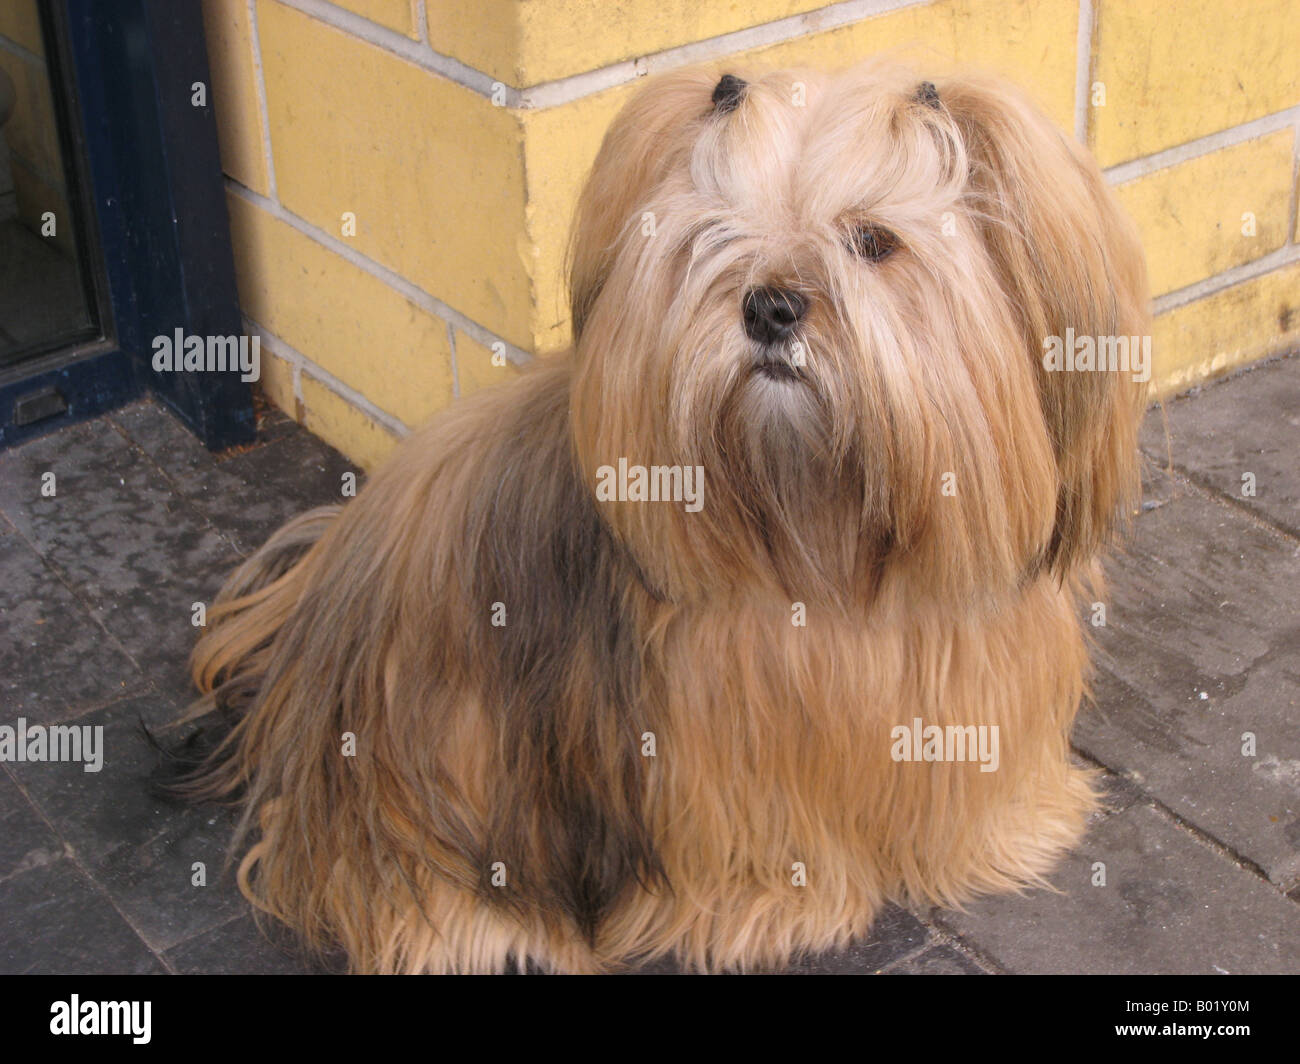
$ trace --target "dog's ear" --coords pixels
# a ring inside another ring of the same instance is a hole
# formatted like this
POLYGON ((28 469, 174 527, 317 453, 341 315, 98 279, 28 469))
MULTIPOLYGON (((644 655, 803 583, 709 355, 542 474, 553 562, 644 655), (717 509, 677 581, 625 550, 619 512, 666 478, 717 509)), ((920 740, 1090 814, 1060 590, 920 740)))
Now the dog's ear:
POLYGON ((570 242, 569 271, 572 328, 575 343, 615 258, 619 241, 642 225, 641 206, 666 175, 682 166, 705 123, 718 119, 716 93, 725 84, 724 100, 733 108, 740 98, 735 86, 744 84, 740 79, 694 68, 651 79, 622 109, 605 135, 579 201, 570 242))
POLYGON ((1044 560, 1060 575, 1094 554, 1138 491, 1136 428, 1146 390, 1130 371, 1048 371, 1043 360, 1050 338, 1081 337, 1146 337, 1149 333, 1149 298, 1144 257, 1135 228, 1121 211, 1092 158, 1017 91, 1003 83, 963 76, 939 85, 934 95, 955 121, 968 153, 972 202, 988 251, 1018 317, 1026 356, 1034 362, 1039 397, 1052 441, 1060 478, 1055 529, 1044 560))

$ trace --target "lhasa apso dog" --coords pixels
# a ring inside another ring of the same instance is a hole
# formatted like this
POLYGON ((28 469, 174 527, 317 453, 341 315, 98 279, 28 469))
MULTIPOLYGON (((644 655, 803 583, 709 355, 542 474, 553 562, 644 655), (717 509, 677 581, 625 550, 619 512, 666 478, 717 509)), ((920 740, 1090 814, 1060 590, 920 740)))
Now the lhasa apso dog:
POLYGON ((610 971, 664 957, 697 971, 768 969, 864 935, 887 899, 945 903, 1037 882, 1078 838, 1096 801, 1087 771, 1070 764, 1067 739, 1088 678, 1081 610, 1095 595, 1099 553, 1137 490, 1135 431, 1146 379, 1100 354, 1147 332, 1148 299, 1141 246, 1088 155, 1008 85, 976 76, 934 79, 880 62, 837 74, 678 72, 647 83, 608 130, 579 204, 571 257, 573 351, 455 405, 405 441, 352 502, 298 517, 233 573, 192 659, 201 697, 188 719, 215 713, 233 727, 186 786, 190 794, 242 802, 240 884, 252 902, 317 946, 342 947, 355 970, 378 972, 610 971), (1065 336, 1095 339, 1099 356, 1057 365, 1046 353, 1065 336))

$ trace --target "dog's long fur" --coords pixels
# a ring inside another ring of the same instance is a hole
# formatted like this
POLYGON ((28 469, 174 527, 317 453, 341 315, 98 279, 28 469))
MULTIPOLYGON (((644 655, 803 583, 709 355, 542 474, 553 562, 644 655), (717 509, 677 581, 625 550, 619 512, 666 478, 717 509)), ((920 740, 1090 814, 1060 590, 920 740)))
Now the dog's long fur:
POLYGON ((609 130, 581 201, 572 251, 573 352, 459 403, 407 440, 347 507, 313 511, 286 526, 230 578, 194 655, 195 719, 220 708, 235 726, 187 792, 243 802, 241 883, 249 898, 319 947, 340 943, 358 971, 499 971, 511 964, 598 972, 666 955, 699 970, 767 968, 862 935, 888 897, 957 903, 975 893, 1035 883, 1077 838, 1095 801, 1085 772, 1068 764, 1068 733, 1086 683, 1087 653, 1077 614, 1117 515, 1136 495, 1135 426, 1143 391, 1124 373, 1046 373, 1041 364, 1044 336, 1146 334, 1147 288, 1139 243, 1088 157, 1007 85, 967 75, 938 81, 936 101, 909 70, 877 62, 837 75, 776 73, 749 79, 733 108, 712 105, 720 70, 671 74, 645 87, 609 130), (807 297, 807 366, 795 383, 756 378, 740 312, 744 292, 763 284, 788 285, 807 297), (705 506, 596 501, 596 469, 619 460, 704 468, 705 506), (890 729, 919 717, 929 725, 998 725, 1002 765, 894 762, 890 729), (856 259, 844 233, 865 220, 896 232, 901 249, 879 263, 856 259))

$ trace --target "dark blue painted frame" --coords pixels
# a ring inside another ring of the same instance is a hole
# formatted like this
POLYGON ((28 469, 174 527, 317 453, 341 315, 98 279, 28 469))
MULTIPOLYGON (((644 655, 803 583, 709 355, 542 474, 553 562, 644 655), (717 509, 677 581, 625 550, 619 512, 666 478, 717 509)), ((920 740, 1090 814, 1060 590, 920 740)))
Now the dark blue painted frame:
POLYGON ((87 222, 83 255, 89 265, 98 305, 102 336, 90 342, 13 365, 0 373, 0 447, 93 416, 152 390, 213 450, 248 441, 255 435, 251 388, 237 373, 153 372, 152 339, 180 328, 188 335, 237 335, 242 333, 199 0, 48 0, 42 10, 51 75, 67 86, 64 152, 70 195, 80 198, 87 222), (14 402, 53 385, 67 403, 67 412, 24 426, 14 425, 14 402), (195 81, 208 85, 207 107, 190 105, 195 81))

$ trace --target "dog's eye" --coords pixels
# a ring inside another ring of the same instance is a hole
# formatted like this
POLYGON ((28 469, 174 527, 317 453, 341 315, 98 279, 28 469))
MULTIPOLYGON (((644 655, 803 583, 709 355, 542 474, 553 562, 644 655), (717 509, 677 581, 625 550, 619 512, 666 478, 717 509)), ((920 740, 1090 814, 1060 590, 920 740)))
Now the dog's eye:
POLYGON ((899 239, 892 231, 876 225, 858 225, 853 231, 850 242, 851 249, 859 256, 869 261, 877 262, 886 258, 896 250, 899 245, 899 239))

